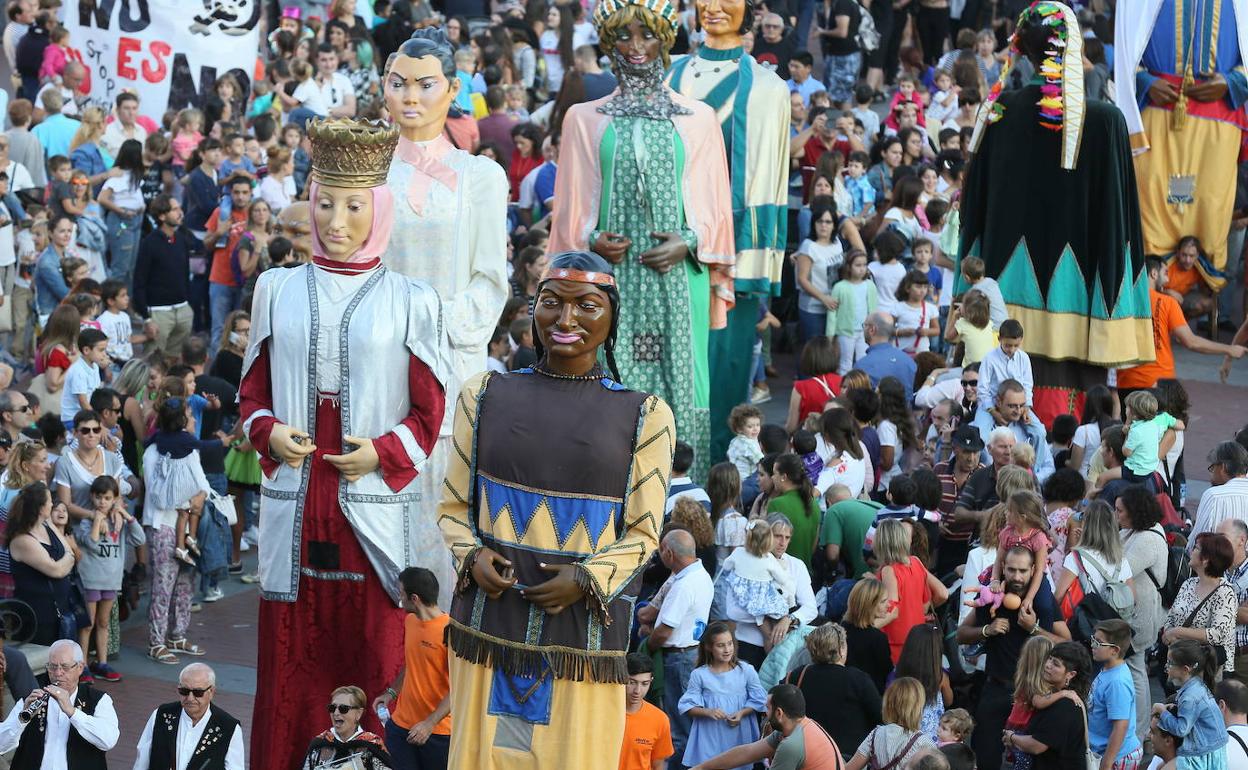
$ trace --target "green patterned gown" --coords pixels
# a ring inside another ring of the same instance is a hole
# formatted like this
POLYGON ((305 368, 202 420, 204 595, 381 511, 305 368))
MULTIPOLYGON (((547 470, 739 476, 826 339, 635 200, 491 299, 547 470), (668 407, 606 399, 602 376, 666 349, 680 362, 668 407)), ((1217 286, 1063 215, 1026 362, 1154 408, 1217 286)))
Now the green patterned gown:
POLYGON ((622 304, 615 353, 622 384, 633 390, 653 394, 668 402, 674 413, 678 439, 698 449, 691 475, 705 480, 708 458, 705 451, 710 442, 708 340, 710 321, 710 278, 706 267, 689 258, 664 275, 640 263, 640 255, 655 243, 652 232, 678 232, 694 255, 697 250, 697 235, 687 226, 682 191, 683 170, 686 159, 684 144, 670 120, 616 116, 607 124, 599 150, 603 183, 597 230, 590 235, 591 244, 601 231, 622 235, 632 240, 623 262, 614 268, 622 304))

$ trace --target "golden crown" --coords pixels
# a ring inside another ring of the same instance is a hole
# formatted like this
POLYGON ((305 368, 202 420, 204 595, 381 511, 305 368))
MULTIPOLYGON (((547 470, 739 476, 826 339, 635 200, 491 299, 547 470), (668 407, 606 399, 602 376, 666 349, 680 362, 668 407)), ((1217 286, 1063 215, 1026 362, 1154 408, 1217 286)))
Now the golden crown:
POLYGON ((388 125, 381 122, 345 119, 316 119, 308 125, 308 134, 312 148, 312 178, 320 184, 352 188, 369 188, 384 185, 398 139, 400 130, 397 124, 388 125))

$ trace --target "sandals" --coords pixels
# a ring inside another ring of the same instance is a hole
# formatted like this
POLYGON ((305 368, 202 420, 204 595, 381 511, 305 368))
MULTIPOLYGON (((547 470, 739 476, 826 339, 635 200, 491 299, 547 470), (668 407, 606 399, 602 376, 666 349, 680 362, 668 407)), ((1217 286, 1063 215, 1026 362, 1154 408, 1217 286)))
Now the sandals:
POLYGON ((178 660, 177 656, 170 652, 166 646, 162 644, 149 647, 148 657, 157 662, 167 664, 176 664, 178 660))
POLYGON ((186 550, 195 556, 200 556, 201 553, 196 539, 188 534, 185 538, 186 550))
POLYGON ((174 640, 173 639, 167 640, 167 648, 171 653, 184 654, 195 656, 203 656, 207 652, 201 648, 196 644, 190 643, 186 638, 174 640))
POLYGON ((175 548, 174 553, 174 558, 190 566, 195 566, 196 564, 195 560, 189 554, 186 549, 180 548, 175 548))

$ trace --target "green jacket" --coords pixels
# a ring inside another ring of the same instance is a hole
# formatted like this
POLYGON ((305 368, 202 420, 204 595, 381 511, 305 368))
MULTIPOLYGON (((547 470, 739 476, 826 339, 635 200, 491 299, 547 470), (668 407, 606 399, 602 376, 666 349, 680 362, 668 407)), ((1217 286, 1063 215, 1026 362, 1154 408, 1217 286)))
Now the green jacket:
MULTIPOLYGON (((846 280, 840 280, 832 287, 832 297, 839 303, 836 311, 829 312, 827 316, 826 334, 853 337, 860 333, 861 329, 856 327, 855 323, 856 317, 855 296, 852 284, 846 280)), ((866 316, 876 311, 878 303, 878 291, 869 275, 864 281, 868 287, 866 316)))

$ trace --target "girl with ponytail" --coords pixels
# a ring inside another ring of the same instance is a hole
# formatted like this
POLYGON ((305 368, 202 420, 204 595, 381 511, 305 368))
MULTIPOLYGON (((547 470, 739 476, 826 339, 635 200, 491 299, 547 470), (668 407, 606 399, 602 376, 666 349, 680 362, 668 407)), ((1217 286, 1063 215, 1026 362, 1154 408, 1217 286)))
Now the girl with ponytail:
POLYGON ((1224 770, 1228 767, 1225 747, 1228 739, 1220 709, 1211 691, 1221 670, 1214 647, 1207 642, 1185 639, 1170 644, 1166 668, 1167 683, 1178 689, 1174 702, 1168 704, 1154 703, 1152 711, 1161 729, 1183 739, 1179 749, 1176 766, 1185 770, 1224 770))
POLYGON ((786 552, 801 561, 810 568, 821 518, 821 509, 816 491, 800 456, 795 453, 785 453, 776 458, 772 476, 773 492, 767 507, 767 513, 779 512, 787 516, 793 525, 792 537, 786 552))

